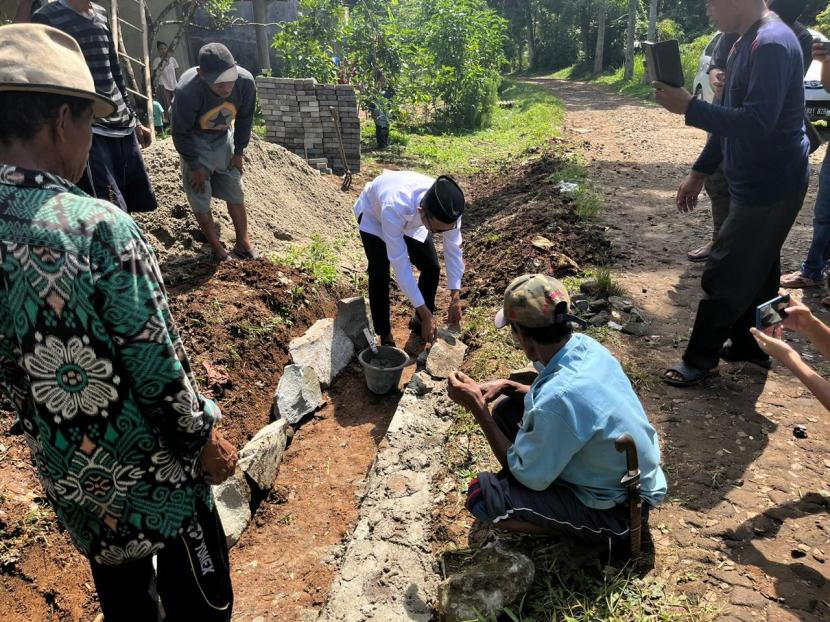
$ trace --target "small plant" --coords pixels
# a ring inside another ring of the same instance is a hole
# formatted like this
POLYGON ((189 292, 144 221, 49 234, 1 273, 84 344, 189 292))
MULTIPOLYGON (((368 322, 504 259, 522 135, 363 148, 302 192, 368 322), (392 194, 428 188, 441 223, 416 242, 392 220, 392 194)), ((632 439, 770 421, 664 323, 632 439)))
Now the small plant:
POLYGON ((593 275, 598 284, 598 290, 596 294, 596 298, 608 298, 612 296, 625 296, 625 289, 615 280, 609 268, 605 267, 600 267, 595 270, 593 275))
POLYGON ((344 244, 341 240, 333 242, 325 239, 320 234, 315 234, 307 245, 291 247, 286 254, 275 254, 270 258, 274 263, 291 266, 302 270, 308 274, 316 281, 324 285, 334 285, 339 277, 339 258, 338 254, 344 244))

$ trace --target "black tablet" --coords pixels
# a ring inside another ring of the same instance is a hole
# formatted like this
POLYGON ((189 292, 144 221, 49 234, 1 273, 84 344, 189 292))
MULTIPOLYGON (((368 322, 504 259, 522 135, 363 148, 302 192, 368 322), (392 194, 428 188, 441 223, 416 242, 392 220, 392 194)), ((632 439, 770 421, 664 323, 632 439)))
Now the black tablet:
POLYGON ((658 81, 673 87, 682 87, 685 82, 684 78, 678 40, 667 40, 655 43, 651 42, 644 42, 643 47, 645 55, 646 65, 650 81, 658 81))

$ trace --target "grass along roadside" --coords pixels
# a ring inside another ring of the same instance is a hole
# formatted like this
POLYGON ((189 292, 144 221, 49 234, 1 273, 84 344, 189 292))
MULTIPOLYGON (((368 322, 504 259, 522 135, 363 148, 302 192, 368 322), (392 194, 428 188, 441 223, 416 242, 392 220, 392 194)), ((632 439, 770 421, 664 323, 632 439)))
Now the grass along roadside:
MULTIPOLYGON (((589 69, 581 65, 574 65, 552 73, 549 77, 557 79, 578 80, 604 85, 620 93, 644 100, 653 101, 651 86, 644 83, 645 68, 644 55, 635 56, 634 74, 631 80, 625 80, 623 67, 611 69, 597 76, 592 74, 589 69)), ((713 34, 706 34, 688 43, 681 44, 680 49, 686 89, 693 93, 693 84, 701 54, 706 45, 712 38, 713 34)))
POLYGON ((499 93, 500 100, 512 102, 512 107, 496 107, 490 128, 473 132, 432 135, 421 129, 406 131, 393 124, 390 135, 390 146, 382 151, 371 149, 375 145, 373 121, 369 120, 362 126, 362 140, 364 147, 364 159, 368 164, 391 165, 402 168, 411 168, 433 174, 450 173, 457 175, 469 175, 481 171, 498 170, 501 165, 541 148, 550 138, 560 135, 564 114, 563 103, 544 87, 506 79, 499 93))

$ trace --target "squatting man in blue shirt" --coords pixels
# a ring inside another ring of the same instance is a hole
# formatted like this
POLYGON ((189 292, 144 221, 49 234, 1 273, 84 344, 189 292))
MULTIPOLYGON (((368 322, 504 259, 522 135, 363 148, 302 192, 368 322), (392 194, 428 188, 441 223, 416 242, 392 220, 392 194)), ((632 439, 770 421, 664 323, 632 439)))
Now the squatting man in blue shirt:
POLYGON ((693 386, 715 373, 720 360, 749 362, 769 369, 770 357, 757 346, 749 330, 754 323, 756 306, 778 295, 781 248, 803 203, 809 179, 808 154, 809 144, 804 125, 803 51, 792 29, 767 8, 764 0, 709 0, 706 7, 714 25, 724 32, 740 33, 729 57, 721 105, 694 99, 686 90, 655 82, 655 100, 671 112, 685 115, 686 124, 710 132, 706 145, 676 194, 677 209, 684 213, 694 209, 705 179, 722 163, 729 190, 730 208, 708 258, 701 282, 704 293, 682 362, 665 372, 664 381, 675 386, 693 386))
POLYGON ((660 451, 657 436, 618 361, 601 344, 584 334, 573 334, 566 287, 552 277, 539 274, 517 277, 506 290, 503 307, 494 320, 499 328, 509 326, 515 341, 533 363, 544 367, 530 387, 506 379, 479 384, 459 371, 449 378, 448 396, 475 416, 503 470, 496 474, 482 472, 470 483, 466 507, 478 519, 509 531, 542 534, 562 534, 607 545, 613 550, 626 550, 630 531, 627 490, 620 483, 627 466, 625 456, 615 450, 615 439, 628 432, 636 443, 641 471, 642 528, 646 530, 649 510, 663 499, 668 488, 660 463, 660 451))

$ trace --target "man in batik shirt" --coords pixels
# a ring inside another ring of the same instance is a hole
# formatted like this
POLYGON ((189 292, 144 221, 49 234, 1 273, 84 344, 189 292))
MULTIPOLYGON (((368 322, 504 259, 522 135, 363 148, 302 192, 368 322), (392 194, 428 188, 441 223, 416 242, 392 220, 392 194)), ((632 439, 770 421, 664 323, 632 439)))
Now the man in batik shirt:
POLYGON ((228 621, 231 614, 232 596, 225 540, 208 484, 222 480, 234 469, 235 457, 214 426, 220 415, 218 407, 198 394, 182 344, 172 321, 156 258, 133 220, 112 204, 89 197, 74 185, 84 170, 91 140, 91 121, 114 111, 113 101, 98 95, 78 44, 68 34, 41 24, 0 26, 0 283, 0 391, 10 400, 19 418, 47 498, 77 548, 88 558, 106 622, 161 620, 157 593, 169 622, 184 620, 228 621), (158 573, 153 570, 152 555, 158 555, 158 573))

